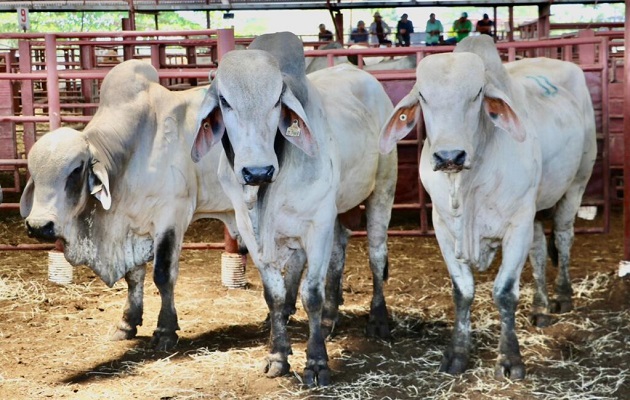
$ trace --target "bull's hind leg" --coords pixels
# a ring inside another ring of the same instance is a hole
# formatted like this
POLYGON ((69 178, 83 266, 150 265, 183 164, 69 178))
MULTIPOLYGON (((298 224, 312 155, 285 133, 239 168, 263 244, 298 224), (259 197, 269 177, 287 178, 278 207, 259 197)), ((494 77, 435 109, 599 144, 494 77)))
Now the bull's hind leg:
POLYGON ((157 235, 156 240, 156 246, 154 260, 154 281, 160 293, 161 299, 161 308, 159 313, 157 327, 153 334, 151 341, 151 346, 158 350, 166 350, 175 346, 178 340, 177 330, 179 330, 177 314, 174 303, 174 288, 178 274, 179 259, 181 238, 178 237, 174 229, 170 229, 162 234, 157 235))
POLYGON ((339 306, 343 304, 343 294, 342 290, 343 274, 345 264, 346 250, 349 235, 347 229, 337 220, 335 226, 334 240, 329 268, 326 277, 326 291, 324 307, 322 315, 322 322, 323 336, 327 337, 333 334, 336 325, 338 321, 338 314, 339 306))
POLYGON ((386 304, 383 291, 384 282, 388 279, 388 271, 389 267, 387 241, 387 231, 391 216, 391 212, 394 200, 397 172, 396 157, 394 152, 387 156, 382 156, 377 174, 375 188, 366 201, 367 235, 369 247, 369 259, 373 280, 373 293, 366 334, 382 338, 390 338, 390 333, 386 304))
POLYGON ((551 239, 557 253, 557 257, 552 257, 553 262, 558 268, 555 284, 555 298, 550 305, 550 310, 555 313, 563 313, 571 311, 573 307, 572 298, 573 292, 569 273, 570 257, 570 253, 574 238, 574 223, 581 200, 584 189, 574 185, 557 204, 554 216, 554 222, 553 233, 551 239))
POLYGON ((137 333, 137 326, 142 326, 143 304, 143 295, 144 281, 146 273, 146 263, 134 268, 130 271, 126 273, 125 277, 128 287, 128 293, 122 319, 117 326, 111 338, 113 340, 122 340, 131 339, 135 337, 137 333))
POLYGON ((549 304, 548 293, 546 285, 546 265, 547 255, 546 240, 543 225, 541 221, 534 221, 534 237, 532 246, 529 252, 529 259, 533 269, 533 274, 535 282, 535 290, 531 312, 530 319, 533 324, 538 327, 544 327, 549 325, 553 322, 549 314, 549 304))

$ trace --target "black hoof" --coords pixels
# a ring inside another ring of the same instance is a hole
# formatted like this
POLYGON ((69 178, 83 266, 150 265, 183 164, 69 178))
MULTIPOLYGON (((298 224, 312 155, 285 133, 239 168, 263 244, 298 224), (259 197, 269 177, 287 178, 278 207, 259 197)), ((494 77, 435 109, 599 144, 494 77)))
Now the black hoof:
POLYGON ((153 336, 150 342, 150 347, 158 351, 166 351, 171 349, 175 347, 178 341, 178 335, 174 332, 165 332, 156 330, 153 334, 153 336))
POLYGON ((495 367, 495 378, 500 379, 521 380, 525 378, 525 366, 520 358, 521 357, 514 357, 510 359, 506 357, 498 361, 495 367))
POLYGON ((558 319, 553 317, 548 314, 536 313, 530 315, 530 322, 535 326, 539 328, 542 328, 550 326, 556 323, 558 319))
POLYGON ((454 353, 448 349, 444 354, 440 365, 439 372, 447 373, 453 375, 462 374, 467 369, 468 365, 469 358, 468 354, 458 353, 454 353))
POLYGON ((330 383, 330 371, 327 365, 312 365, 314 366, 304 368, 304 384, 309 387, 321 386, 328 386, 330 383))
POLYGON ((562 313, 567 313, 571 311, 572 311, 573 307, 572 300, 566 300, 557 299, 550 301, 550 311, 553 313, 561 314, 562 313))
POLYGON ((387 311, 384 305, 371 310, 369 318, 366 329, 366 335, 369 337, 375 337, 387 340, 391 338, 391 333, 389 328, 389 324, 387 315, 387 311))

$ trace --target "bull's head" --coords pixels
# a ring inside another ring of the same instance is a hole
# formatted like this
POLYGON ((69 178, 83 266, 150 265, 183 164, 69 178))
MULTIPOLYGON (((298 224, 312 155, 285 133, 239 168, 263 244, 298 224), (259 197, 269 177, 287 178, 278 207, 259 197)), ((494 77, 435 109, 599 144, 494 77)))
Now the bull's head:
POLYGON ((28 168, 31 176, 23 192, 20 202, 20 212, 25 221, 28 235, 46 241, 64 240, 69 235, 65 230, 74 226, 73 219, 84 210, 86 202, 91 194, 96 197, 107 211, 111 205, 108 176, 104 166, 93 159, 88 143, 82 133, 69 128, 60 128, 45 135, 35 143, 28 155, 28 168))
POLYGON ((317 151, 317 146, 312 136, 303 106, 291 90, 290 78, 282 74, 274 57, 267 52, 259 50, 237 50, 226 54, 219 65, 215 79, 212 83, 204 100, 198 122, 199 129, 191 153, 192 159, 196 162, 208 152, 212 146, 222 141, 238 182, 243 185, 258 185, 273 182, 279 173, 279 161, 277 151, 277 134, 281 136, 307 154, 313 156, 317 151))
POLYGON ((524 141, 525 132, 516 113, 512 107, 509 98, 486 67, 480 57, 473 53, 461 52, 427 56, 417 65, 417 81, 410 93, 399 102, 381 132, 380 147, 381 152, 386 153, 392 150, 396 143, 407 135, 419 120, 420 112, 423 114, 427 137, 424 146, 430 146, 431 164, 434 170, 452 173, 471 168, 475 159, 475 153, 479 144, 487 139, 485 135, 494 134, 496 127, 512 136, 516 141, 524 141))

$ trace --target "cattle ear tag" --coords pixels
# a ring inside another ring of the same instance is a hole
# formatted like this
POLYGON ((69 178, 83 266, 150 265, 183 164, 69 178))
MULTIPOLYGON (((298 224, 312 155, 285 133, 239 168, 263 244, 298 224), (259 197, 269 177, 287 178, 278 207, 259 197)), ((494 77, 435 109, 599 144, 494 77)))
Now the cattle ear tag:
POLYGON ((292 125, 287 128, 286 131, 286 136, 293 137, 299 137, 301 133, 301 130, 297 119, 293 120, 292 125))

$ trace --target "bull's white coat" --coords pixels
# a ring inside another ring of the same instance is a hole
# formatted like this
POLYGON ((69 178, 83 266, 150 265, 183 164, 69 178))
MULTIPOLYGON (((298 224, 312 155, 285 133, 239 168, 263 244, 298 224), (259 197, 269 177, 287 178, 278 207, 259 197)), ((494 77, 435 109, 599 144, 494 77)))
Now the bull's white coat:
POLYGON ((470 307, 474 294, 473 269, 487 269, 498 249, 502 245, 502 261, 494 284, 494 297, 501 315, 502 329, 496 375, 523 378, 524 372, 514 328, 514 312, 518 298, 520 273, 530 253, 538 285, 535 306, 537 312, 546 313, 548 305, 544 278, 545 242, 542 224, 533 222, 536 212, 554 207, 555 244, 561 257, 562 283, 566 284, 569 251, 573 236, 573 222, 596 157, 594 113, 582 71, 574 64, 548 59, 523 60, 502 66, 492 39, 481 36, 461 41, 454 53, 426 57, 417 66, 417 81, 411 92, 398 104, 382 131, 381 150, 388 151, 414 126, 422 111, 427 134, 421 156, 420 177, 433 203, 433 222, 440 247, 453 282, 456 308, 456 319, 451 346, 445 353, 441 370, 454 373, 462 372, 466 367, 470 343, 470 307), (439 155, 465 151, 465 161, 458 167, 448 166, 440 170, 439 155))
MULTIPOLYGON (((197 112, 208 88, 200 88, 174 93, 160 85, 156 70, 149 64, 139 61, 127 61, 113 68, 103 81, 99 108, 83 132, 62 128, 49 133, 36 142, 29 154, 28 166, 31 176, 21 199, 21 213, 30 227, 38 229, 50 222, 55 226, 49 238, 63 240, 65 257, 73 265, 88 265, 109 287, 124 276, 129 284, 129 299, 117 334, 118 338, 134 336, 142 315, 142 286, 144 279, 145 263, 155 258, 161 242, 170 230, 174 235, 164 244, 165 266, 156 260, 155 267, 165 273, 168 282, 158 284, 163 302, 157 330, 172 338, 177 326, 172 290, 177 276, 179 254, 184 234, 190 222, 200 218, 219 218, 230 226, 232 234, 236 234, 232 204, 222 191, 217 176, 220 149, 215 150, 198 165, 190 160, 189 151, 196 131, 197 112), (69 191, 69 185, 77 186, 69 191)), ((168 346, 175 343, 157 343, 168 346)))
MULTIPOLYGON (((210 118, 209 126, 203 124, 192 151, 193 158, 198 159, 215 143, 228 140, 233 153, 232 159, 224 153, 219 165, 219 179, 234 206, 238 229, 261 275, 271 318, 271 349, 266 370, 268 376, 277 376, 288 371, 287 355, 291 352, 282 312, 292 295, 291 284, 285 284, 288 275, 295 279, 294 267, 306 258, 308 268, 301 287, 302 301, 309 317, 310 335, 307 348, 306 383, 328 384, 329 376, 326 351, 321 330, 322 312, 326 312, 324 289, 329 261, 333 270, 329 275, 340 274, 338 263, 344 250, 335 227, 337 215, 366 201, 371 266, 376 283, 371 316, 385 320, 376 323, 386 323, 382 282, 387 260, 386 233, 393 201, 397 164, 395 152, 385 156, 379 155, 376 146, 380 127, 392 110, 391 102, 380 84, 372 76, 349 65, 340 65, 305 76, 301 42, 290 33, 261 36, 247 51, 231 51, 222 59, 199 119, 210 118), (259 186, 246 185, 245 169, 274 167, 269 182, 259 186), (301 128, 298 137, 285 134, 291 124, 301 128), (336 260, 330 261, 334 243, 336 260), (280 149, 273 146, 279 139, 280 149), (383 314, 374 314, 379 308, 383 314)), ((326 297, 335 296, 326 286, 326 297)))

